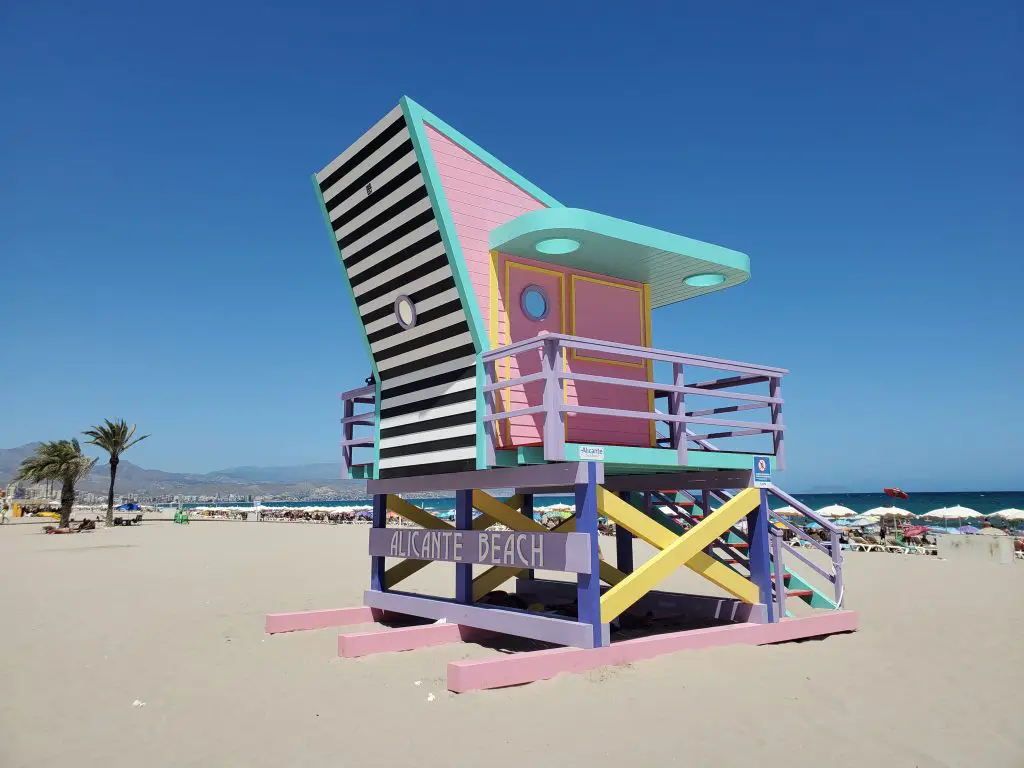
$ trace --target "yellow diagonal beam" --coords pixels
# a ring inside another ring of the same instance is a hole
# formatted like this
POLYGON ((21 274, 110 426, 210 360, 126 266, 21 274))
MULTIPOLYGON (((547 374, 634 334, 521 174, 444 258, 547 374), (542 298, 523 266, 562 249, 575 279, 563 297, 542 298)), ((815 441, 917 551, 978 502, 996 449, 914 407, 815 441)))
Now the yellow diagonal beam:
MULTIPOLYGON (((473 490, 473 505, 482 512, 513 530, 520 531, 546 533, 550 530, 541 523, 525 516, 483 491, 473 490)), ((622 581, 627 576, 623 572, 600 560, 599 567, 599 576, 602 581, 614 585, 622 581)), ((561 528, 559 532, 571 532, 575 530, 575 518, 571 518, 572 522, 572 528, 561 528)), ((496 574, 488 578, 498 578, 496 574)), ((505 576, 504 581, 509 577, 505 576)))
MULTIPOLYGON (((386 502, 387 509, 425 528, 440 530, 455 530, 454 526, 444 521, 425 510, 396 495, 388 494, 386 502)), ((502 503, 490 496, 494 502, 506 507, 514 514, 519 514, 518 509, 523 505, 523 497, 520 493, 502 503)), ((494 524, 495 520, 481 509, 484 514, 473 522, 474 530, 480 530, 494 524)))
MULTIPOLYGON (((678 540, 679 536, 605 489, 599 487, 598 496, 598 506, 601 514, 609 518, 659 550, 664 550, 678 540)), ((727 565, 702 552, 701 552, 685 563, 687 567, 723 589, 730 594, 747 603, 756 603, 759 599, 759 591, 756 586, 727 565)))
POLYGON ((601 622, 606 623, 614 619, 680 567, 687 563, 740 519, 760 504, 760 491, 751 488, 742 491, 710 514, 664 549, 606 592, 601 599, 601 622))
MULTIPOLYGON (((527 573, 529 569, 504 566, 492 566, 473 579, 473 598, 475 602, 508 580, 527 573)), ((576 523, 575 518, 567 518, 553 528, 551 532, 565 533, 574 532, 576 523)))
POLYGON ((649 544, 657 549, 662 550, 669 546, 677 540, 677 535, 603 487, 598 487, 597 496, 597 504, 600 514, 609 518, 649 544))
MULTIPOLYGON (((387 499, 387 508, 403 517, 424 527, 439 530, 455 530, 455 527, 424 510, 395 495, 389 495, 387 499)), ((405 559, 386 570, 384 577, 385 588, 390 588, 427 566, 433 561, 405 559)), ((496 522, 485 513, 473 521, 473 530, 483 530, 496 522)), ((515 495, 505 503, 511 508, 521 508, 523 501, 522 495, 515 495)))
POLYGON ((389 494, 386 500, 387 509, 427 529, 442 530, 455 529, 452 525, 442 520, 423 509, 414 505, 398 496, 389 494))
POLYGON ((472 501, 474 507, 495 521, 500 523, 513 530, 536 532, 548 532, 547 528, 539 522, 523 515, 516 509, 481 490, 473 490, 472 501))

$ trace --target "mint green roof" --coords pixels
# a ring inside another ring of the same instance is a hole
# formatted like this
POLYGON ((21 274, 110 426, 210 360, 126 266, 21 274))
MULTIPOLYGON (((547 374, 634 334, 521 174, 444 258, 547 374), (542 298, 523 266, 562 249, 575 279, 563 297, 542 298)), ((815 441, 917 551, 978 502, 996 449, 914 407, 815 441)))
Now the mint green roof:
POLYGON ((736 285, 749 279, 749 257, 740 252, 586 210, 571 208, 547 208, 524 214, 492 230, 489 236, 489 248, 508 254, 648 284, 651 288, 652 307, 656 308, 736 285), (564 253, 546 253, 536 250, 537 243, 551 239, 568 239, 581 243, 578 249, 564 253), (722 274, 725 280, 717 285, 688 285, 684 282, 688 276, 722 274))

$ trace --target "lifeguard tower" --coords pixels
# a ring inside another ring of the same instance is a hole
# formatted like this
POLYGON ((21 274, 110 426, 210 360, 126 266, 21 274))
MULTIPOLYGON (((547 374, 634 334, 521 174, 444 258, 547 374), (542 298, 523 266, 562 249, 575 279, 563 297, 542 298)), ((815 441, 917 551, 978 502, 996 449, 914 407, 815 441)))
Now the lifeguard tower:
POLYGON ((342 476, 365 479, 375 507, 370 541, 371 577, 361 610, 324 612, 318 620, 286 614, 268 618, 268 631, 395 615, 445 622, 339 637, 343 656, 455 641, 481 630, 521 636, 568 648, 448 665, 449 688, 458 691, 512 684, 683 648, 732 643, 763 643, 854 630, 857 617, 844 609, 840 531, 771 483, 772 472, 784 467, 783 368, 652 348, 652 312, 659 308, 737 286, 750 278, 749 258, 741 252, 563 204, 407 97, 313 178, 369 357, 373 384, 343 393, 342 476), (402 591, 401 581, 435 561, 454 563, 453 595, 433 597, 402 591), (573 493, 576 514, 550 529, 534 518, 534 494, 573 493), (401 496, 426 490, 455 496, 456 524, 451 526, 401 496), (707 580, 704 594, 676 594, 657 590, 666 577, 685 567, 707 580), (769 507, 773 495, 818 523, 827 535, 815 540, 769 507), (696 629, 618 640, 620 626, 683 620, 696 629), (614 559, 599 552, 601 518, 615 525, 614 559), (654 549, 642 564, 634 565, 634 537, 654 549), (420 527, 388 528, 389 513, 420 527), (572 580, 539 577, 540 570, 568 573, 572 580))

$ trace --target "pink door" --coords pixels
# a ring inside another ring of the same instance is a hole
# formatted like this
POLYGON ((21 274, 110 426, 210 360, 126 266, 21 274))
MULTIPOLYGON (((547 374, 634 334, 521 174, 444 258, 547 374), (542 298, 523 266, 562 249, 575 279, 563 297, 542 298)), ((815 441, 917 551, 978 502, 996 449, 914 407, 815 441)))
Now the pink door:
MULTIPOLYGON (((550 332, 648 347, 648 305, 645 285, 502 256, 498 262, 500 306, 497 315, 497 343, 502 346, 550 332)), ((653 424, 648 420, 586 414, 567 415, 566 442, 607 445, 652 446, 653 424)), ((566 381, 565 401, 584 406, 650 412, 654 401, 649 390, 614 384, 566 381)), ((620 354, 573 350, 565 353, 564 367, 570 371, 628 380, 649 381, 648 361, 620 354)), ((500 447, 541 445, 543 430, 542 414, 510 418, 498 437, 500 447)), ((505 381, 541 371, 540 351, 532 350, 499 361, 497 375, 505 381)), ((543 404, 543 381, 505 389, 504 410, 514 410, 543 404)))
MULTIPOLYGON (((639 346, 649 346, 647 335, 649 313, 644 285, 601 276, 572 273, 569 278, 570 309, 569 332, 572 336, 639 346)), ((569 414, 567 438, 569 442, 605 445, 652 446, 653 424, 650 420, 586 414, 569 414)), ((651 412, 653 402, 651 390, 620 384, 570 382, 569 401, 585 406, 633 411, 651 412)), ((573 349, 569 354, 568 367, 572 372, 632 381, 649 381, 649 361, 626 355, 573 349)))
MULTIPOLYGON (((502 343, 507 344, 535 337, 544 332, 559 333, 565 331, 565 313, 564 309, 565 277, 560 271, 506 259, 502 265, 503 273, 502 277, 505 326, 502 343)), ((511 446, 541 445, 543 429, 543 416, 539 414, 509 419, 500 444, 511 446)), ((500 379, 517 378, 539 372, 541 368, 541 354, 539 350, 531 350, 499 361, 498 375, 500 379)), ((543 382, 533 382, 506 390, 505 410, 513 410, 543 404, 543 382)))

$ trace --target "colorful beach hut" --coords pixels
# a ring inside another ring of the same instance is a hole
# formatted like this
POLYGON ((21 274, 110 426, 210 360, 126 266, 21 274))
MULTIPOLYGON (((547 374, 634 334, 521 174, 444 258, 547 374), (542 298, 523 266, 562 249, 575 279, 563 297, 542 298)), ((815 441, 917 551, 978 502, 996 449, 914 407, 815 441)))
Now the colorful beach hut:
MULTIPOLYGON (((627 617, 649 621, 683 617, 707 623, 708 629, 657 636, 662 651, 712 643, 765 642, 851 630, 856 620, 843 606, 842 556, 837 529, 770 482, 784 464, 783 368, 654 348, 653 311, 740 285, 750 278, 750 259, 742 252, 564 204, 407 97, 313 177, 369 359, 372 384, 343 393, 342 476, 365 479, 375 507, 370 540, 371 578, 364 609, 445 622, 449 626, 514 634, 594 653, 566 669, 650 655, 652 646, 615 638, 627 617), (430 597, 401 590, 401 582, 435 560, 454 563, 454 596, 430 597), (550 531, 534 518, 535 493, 575 493, 575 514, 550 531), (451 493, 455 498, 455 525, 440 520, 401 496, 423 491, 451 493), (671 594, 657 589, 668 575, 685 567, 707 580, 712 596, 671 594), (814 540, 768 506, 772 494, 826 528, 831 542, 814 540), (821 550, 830 567, 814 562, 782 539, 774 522, 821 550), (615 523, 615 560, 604 559, 599 548, 598 517, 615 523), (633 540, 638 537, 654 547, 656 555, 634 567, 633 540), (792 619, 786 599, 799 599, 822 612, 792 619), (420 528, 387 528, 388 512, 407 518, 420 528), (573 580, 536 578, 537 570, 568 573, 573 580), (786 560, 812 570, 798 577, 786 560), (514 489, 511 498, 499 498, 494 489, 514 489)), ((553 667, 521 661, 490 673, 501 660, 448 669, 453 691, 534 679, 553 667)), ((380 648, 394 648, 395 629, 380 633, 380 648)), ((436 637, 438 629, 421 628, 420 637, 436 637)))

